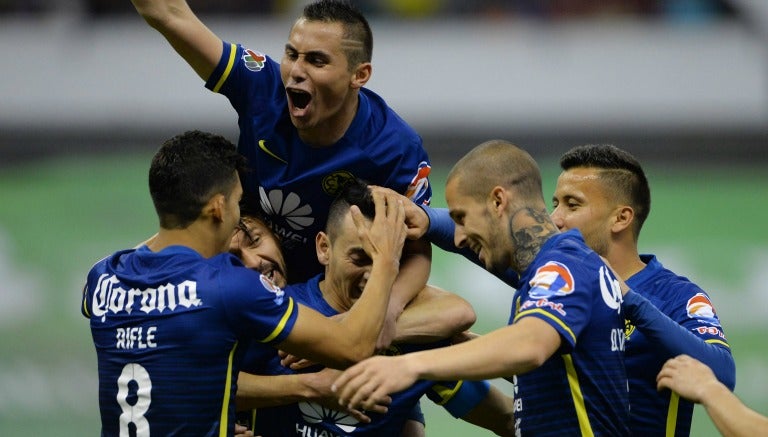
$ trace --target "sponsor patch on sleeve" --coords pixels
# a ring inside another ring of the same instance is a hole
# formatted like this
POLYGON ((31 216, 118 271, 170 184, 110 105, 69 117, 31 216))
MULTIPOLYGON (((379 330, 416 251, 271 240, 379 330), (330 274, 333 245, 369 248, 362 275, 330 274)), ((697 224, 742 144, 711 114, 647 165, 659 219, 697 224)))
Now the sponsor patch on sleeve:
POLYGON ((574 291, 574 278, 567 266, 561 263, 555 261, 551 261, 538 268, 534 276, 529 282, 530 287, 529 297, 538 299, 543 298, 548 298, 554 296, 564 296, 574 291))
POLYGON ((242 59, 247 69, 251 71, 256 72, 261 71, 264 67, 267 59, 265 55, 257 51, 249 49, 244 49, 242 59))
POLYGON ((715 325, 719 325, 715 310, 709 298, 703 293, 697 293, 696 295, 690 298, 687 302, 686 308, 688 317, 700 320, 715 325))
POLYGON ((405 196, 413 200, 416 200, 423 196, 429 187, 429 181, 428 177, 431 171, 431 166, 425 161, 421 161, 418 167, 417 173, 410 183, 406 191, 405 196))

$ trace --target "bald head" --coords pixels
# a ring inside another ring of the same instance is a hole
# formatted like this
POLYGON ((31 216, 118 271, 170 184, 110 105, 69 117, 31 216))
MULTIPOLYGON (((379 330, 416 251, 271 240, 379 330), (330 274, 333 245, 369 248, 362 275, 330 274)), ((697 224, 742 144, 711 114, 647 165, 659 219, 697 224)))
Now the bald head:
POLYGON ((536 200, 543 201, 541 177, 538 165, 535 161, 527 152, 504 140, 490 140, 477 146, 469 152, 456 163, 448 176, 447 183, 456 181, 462 194, 478 199, 487 196, 495 186, 500 186, 516 193, 519 198, 526 201, 536 200))

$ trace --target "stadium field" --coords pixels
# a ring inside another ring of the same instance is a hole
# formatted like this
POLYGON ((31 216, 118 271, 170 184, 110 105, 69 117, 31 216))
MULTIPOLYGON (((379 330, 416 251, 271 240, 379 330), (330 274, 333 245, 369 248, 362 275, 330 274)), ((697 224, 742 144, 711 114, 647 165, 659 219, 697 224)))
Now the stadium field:
MULTIPOLYGON (((61 437, 99 434, 95 354, 86 320, 80 315, 79 300, 85 274, 94 262, 115 250, 135 245, 155 232, 156 222, 147 189, 146 175, 151 153, 92 157, 73 157, 6 167, 0 173, 0 297, 0 435, 13 436, 55 433, 61 437)), ((768 172, 758 167, 692 167, 656 163, 647 166, 653 194, 652 212, 643 232, 641 250, 657 253, 666 266, 693 279, 710 292, 732 346, 737 364, 737 394, 757 411, 768 413, 768 342, 764 339, 768 328, 768 207, 766 194, 768 172)), ((483 333, 506 323, 512 290, 460 257, 435 250, 432 283, 462 295, 474 305, 480 317, 473 330, 483 333)), ((455 420, 426 400, 422 403, 427 419, 428 437, 483 435, 489 434, 455 420)), ((555 159, 540 159, 546 197, 551 194, 558 171, 555 159)), ((703 410, 697 407, 692 436, 718 435, 703 410)), ((443 205, 442 186, 448 164, 437 163, 433 180, 436 205, 443 205)), ((503 390, 509 390, 509 384, 498 381, 503 390)))

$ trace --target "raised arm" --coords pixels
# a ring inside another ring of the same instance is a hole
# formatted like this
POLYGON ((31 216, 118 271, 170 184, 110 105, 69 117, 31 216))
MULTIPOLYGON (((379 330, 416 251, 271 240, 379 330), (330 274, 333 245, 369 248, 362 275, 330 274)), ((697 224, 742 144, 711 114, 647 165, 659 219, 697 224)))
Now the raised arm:
POLYGON ((200 21, 184 0, 132 0, 133 5, 148 24, 162 34, 174 49, 193 69, 203 80, 207 80, 218 63, 223 51, 222 40, 200 21))

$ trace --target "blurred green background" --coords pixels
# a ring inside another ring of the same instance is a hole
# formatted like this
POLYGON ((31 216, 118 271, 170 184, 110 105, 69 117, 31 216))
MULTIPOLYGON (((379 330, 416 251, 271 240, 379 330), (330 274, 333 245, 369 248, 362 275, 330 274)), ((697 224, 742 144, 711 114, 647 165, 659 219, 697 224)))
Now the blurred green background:
MULTIPOLYGON (((0 436, 51 434, 62 436, 99 435, 96 362, 87 322, 79 310, 81 290, 86 273, 94 262, 113 251, 137 244, 155 231, 156 222, 146 183, 151 152, 145 152, 92 157, 77 156, 4 167, 0 175, 0 389, 0 436)), ((737 363, 737 394, 756 410, 768 414, 768 361, 764 334, 768 327, 768 232, 765 228, 768 218, 768 173, 762 167, 646 163, 654 197, 652 211, 641 238, 641 251, 656 253, 667 267, 694 280, 711 294, 726 331, 737 363)), ((506 323, 513 290, 462 258, 436 249, 431 282, 462 295, 474 305, 480 317, 473 330, 484 333, 506 323)), ((427 436, 488 435, 484 431, 466 425, 425 400, 423 406, 427 419, 427 436)), ((558 170, 555 158, 537 155, 544 177, 545 199, 551 195, 558 170)), ((692 436, 718 435, 701 407, 697 407, 692 436)), ((442 190, 445 173, 452 163, 436 163, 434 205, 444 205, 442 190)), ((504 391, 510 388, 505 382, 498 382, 504 391)))

